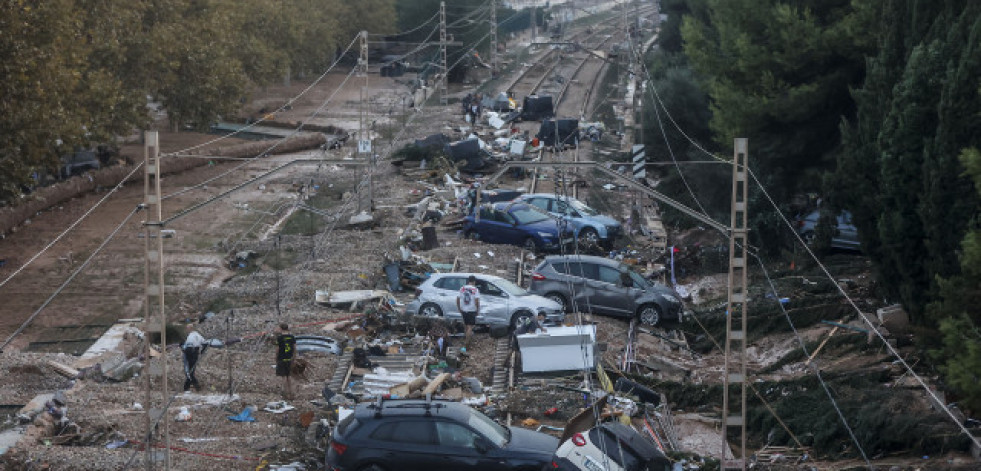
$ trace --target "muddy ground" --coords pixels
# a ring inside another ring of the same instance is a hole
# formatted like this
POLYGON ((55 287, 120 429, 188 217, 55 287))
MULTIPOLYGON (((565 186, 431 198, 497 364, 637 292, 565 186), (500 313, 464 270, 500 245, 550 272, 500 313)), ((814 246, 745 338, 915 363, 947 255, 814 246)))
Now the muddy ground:
MULTIPOLYGON (((254 469, 264 463, 316 462, 323 453, 307 442, 300 415, 312 411, 316 420, 331 417, 320 392, 335 372, 337 356, 310 354, 311 369, 297 387, 296 409, 280 415, 262 410, 268 402, 282 399, 281 386, 272 371, 274 351, 267 334, 280 322, 290 322, 295 334, 316 334, 351 340, 336 322, 363 312, 314 304, 315 290, 383 289, 387 283, 380 268, 397 257, 412 221, 405 210, 444 179, 442 173, 398 168, 382 161, 374 181, 374 224, 351 228, 346 221, 368 199, 351 196, 360 175, 356 169, 329 164, 290 167, 172 223, 177 236, 165 240, 167 318, 173 324, 214 313, 200 328, 205 337, 246 339, 227 348, 208 350, 198 369, 203 391, 174 397, 165 414, 175 452, 170 454, 176 469, 254 469), (238 423, 227 418, 256 405, 255 422, 238 423), (241 265, 228 257, 243 250, 256 253, 241 265), (296 203, 303 201, 330 216, 311 216, 296 203), (173 421, 183 405, 194 413, 189 422, 173 421), (220 405, 216 398, 231 391, 237 399, 220 405)), ((44 360, 70 365, 78 359, 54 352, 78 353, 116 319, 143 317, 143 215, 137 215, 0 356, 0 397, 5 405, 23 405, 36 394, 71 387, 71 382, 51 369, 44 360)), ((703 456, 720 456, 717 399, 704 399, 721 380, 725 358, 711 343, 719 334, 725 303, 726 276, 705 258, 689 257, 677 282, 693 295, 686 303, 691 315, 684 324, 650 329, 637 337, 637 366, 624 373, 662 387, 675 412, 685 449, 703 456)), ((841 252, 830 259, 836 280, 823 283, 812 265, 773 263, 779 295, 766 294, 760 279, 754 280, 760 329, 751 333, 749 367, 767 399, 780 404, 780 388, 774 393, 769 382, 802 380, 812 376, 796 337, 773 307, 774 299, 786 297, 791 318, 800 321, 800 334, 813 353, 834 327, 820 320, 840 321, 861 328, 830 284, 842 283, 868 313, 880 307, 864 256, 841 252)), ((148 375, 159 389, 161 367, 157 366, 123 382, 82 380, 69 393, 69 416, 84 430, 74 446, 51 445, 42 438, 10 453, 6 466, 17 469, 122 469, 128 462, 140 467, 143 456, 137 445, 145 430, 145 415, 135 403, 146 403, 144 380, 148 375), (107 444, 128 439, 126 446, 108 449, 107 444)), ((142 185, 129 185, 105 202, 71 233, 1 288, 0 331, 4 338, 26 319, 142 200, 142 185)), ((879 347, 858 331, 839 329, 814 360, 828 376, 874 375, 878 387, 906 390, 905 412, 923 413, 924 422, 938 422, 923 394, 879 347)), ((374 136, 381 149, 436 132, 449 132, 465 123, 456 106, 427 105, 424 112, 400 107, 407 86, 390 78, 370 77, 369 111, 377 117, 374 136)), ((551 377, 519 375, 513 393, 491 399, 493 412, 520 425, 560 427, 583 406, 578 375, 551 377)), ((166 213, 173 214, 297 157, 289 154, 244 163, 223 161, 162 179, 166 213), (194 186, 222 175, 205 186, 194 186)), ((105 194, 92 194, 39 214, 20 230, 0 240, 1 276, 4 280, 105 194)), ((508 276, 520 249, 465 240, 455 228, 438 226, 439 247, 414 254, 434 263, 458 263, 458 269, 508 276)), ((878 455, 879 464, 907 469, 950 469, 970 462, 962 455, 943 451, 927 459, 910 457, 922 444, 903 442, 878 455)), ((583 321, 596 323, 605 366, 614 374, 625 346, 628 322, 588 314, 583 321)), ((360 90, 348 85, 309 123, 357 128, 360 90)), ((346 72, 333 74, 274 118, 282 123, 298 123, 319 108, 345 78, 346 72)), ((489 385, 495 340, 482 330, 463 358, 458 370, 489 385)), ((253 117, 288 102, 310 84, 299 81, 259 91, 241 117, 253 117)), ((582 198, 618 217, 637 195, 602 189, 603 180, 590 185, 582 198)), ((162 151, 168 152, 210 141, 216 136, 161 131, 162 151)), ((617 242, 627 258, 661 263, 642 236, 633 236, 617 242)), ((672 245, 707 247, 719 242, 701 233, 671 231, 672 245)), ((171 346, 166 351, 170 392, 182 388, 180 352, 171 346)), ((411 342, 426 333, 399 326, 378 330, 378 339, 411 342)), ((312 150, 301 157, 336 159, 351 156, 353 146, 330 151, 312 150)), ((845 469, 862 463, 821 460, 811 462, 818 469, 845 469)), ((123 147, 123 154, 142 159, 142 147, 134 143, 123 147)), ((795 422, 794 434, 804 437, 819 432, 795 422)), ((400 304, 411 300, 412 288, 393 294, 400 304)), ((135 334, 125 341, 135 355, 142 344, 135 334)), ((897 343, 910 359, 918 354, 906 343, 897 343)), ((501 187, 520 187, 525 182, 504 179, 501 187)), ((784 400, 781 416, 794 409, 784 400)), ((835 441, 847 450, 848 440, 835 441)), ((752 441, 762 447, 765 437, 752 441)))

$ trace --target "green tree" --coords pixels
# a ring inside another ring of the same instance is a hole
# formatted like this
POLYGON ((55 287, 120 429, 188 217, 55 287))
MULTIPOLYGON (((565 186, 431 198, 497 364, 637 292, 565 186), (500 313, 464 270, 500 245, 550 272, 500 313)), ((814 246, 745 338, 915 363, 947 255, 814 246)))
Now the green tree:
POLYGON ((837 198, 852 211, 866 250, 874 262, 880 283, 889 296, 902 302, 916 323, 933 327, 939 318, 925 315, 925 307, 939 296, 937 279, 953 275, 960 269, 955 253, 979 202, 957 159, 959 149, 978 146, 979 140, 974 131, 980 123, 981 100, 976 92, 976 78, 981 72, 978 54, 981 37, 981 7, 973 2, 919 2, 911 0, 886 1, 880 15, 880 51, 868 63, 867 80, 854 94, 858 107, 857 117, 843 125, 844 144, 833 186, 837 198))
MULTIPOLYGON (((930 313, 941 318, 940 325, 942 344, 940 348, 934 351, 934 355, 941 363, 946 383, 957 393, 962 396, 961 404, 975 414, 981 411, 981 317, 978 307, 981 303, 981 229, 978 224, 978 213, 975 212, 971 228, 964 237, 960 247, 960 274, 939 281, 941 298, 930 305, 930 313)), ((966 170, 966 174, 973 180, 976 192, 981 195, 981 153, 977 148, 965 150, 959 157, 966 170)))
MULTIPOLYGON (((853 116, 855 106, 848 88, 860 84, 864 73, 864 53, 874 45, 867 38, 868 9, 859 7, 868 2, 845 0, 824 1, 750 0, 705 0, 688 4, 693 14, 684 19, 681 28, 685 52, 710 95, 712 115, 710 125, 719 146, 729 150, 735 137, 748 137, 751 147, 751 166, 776 201, 787 201, 795 193, 819 190, 823 172, 833 169, 840 142, 838 127, 842 116, 853 116)), ((752 223, 755 244, 774 248, 785 231, 779 218, 773 216, 767 205, 751 203, 755 219, 752 223)))

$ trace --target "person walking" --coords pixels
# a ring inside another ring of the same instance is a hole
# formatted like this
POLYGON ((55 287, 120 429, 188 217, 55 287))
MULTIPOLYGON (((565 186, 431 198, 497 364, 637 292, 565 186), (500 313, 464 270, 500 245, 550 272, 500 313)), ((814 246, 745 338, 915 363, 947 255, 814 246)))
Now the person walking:
POLYGON ((456 302, 457 307, 463 319, 465 327, 465 343, 469 348, 473 327, 476 323, 480 307, 479 291, 476 285, 476 276, 470 275, 466 284, 459 291, 456 302))
POLYGON ((288 400, 293 400, 293 392, 290 380, 291 371, 295 354, 295 346, 296 342, 295 338, 289 331, 289 327, 287 323, 281 323, 279 326, 279 334, 276 339, 277 346, 276 365, 276 375, 284 378, 284 397, 288 400))
POLYGON ((195 324, 187 324, 188 333, 184 342, 181 346, 183 357, 183 365, 185 376, 185 380, 183 388, 184 392, 189 392, 192 385, 196 391, 200 391, 200 384, 195 374, 196 367, 200 359, 209 343, 197 330, 195 324))

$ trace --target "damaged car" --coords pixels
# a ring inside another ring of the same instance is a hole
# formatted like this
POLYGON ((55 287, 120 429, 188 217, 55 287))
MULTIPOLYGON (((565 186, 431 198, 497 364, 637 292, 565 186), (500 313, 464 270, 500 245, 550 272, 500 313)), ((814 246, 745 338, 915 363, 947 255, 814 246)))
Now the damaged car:
POLYGON ((683 305, 679 296, 671 288, 648 280, 619 261, 597 256, 581 255, 556 256, 547 256, 533 271, 529 291, 544 296, 561 304, 566 312, 579 311, 627 318, 636 316, 640 322, 649 325, 657 325, 669 320, 682 321, 683 305))
POLYGON ((569 222, 573 226, 578 243, 581 248, 587 248, 600 247, 606 249, 612 247, 615 238, 622 234, 622 227, 620 223, 611 217, 601 214, 581 201, 575 198, 550 194, 538 193, 522 195, 518 199, 569 222))
POLYGON ((471 239, 496 244, 508 244, 520 246, 532 252, 557 252, 564 246, 569 246, 575 241, 573 229, 525 203, 497 203, 490 205, 482 204, 477 213, 480 218, 475 218, 474 211, 464 218, 464 235, 471 239))
POLYGON ((420 400, 380 400, 374 403, 360 403, 351 414, 341 420, 334 430, 326 456, 327 469, 334 471, 418 471, 441 470, 538 470, 549 464, 559 440, 546 434, 516 427, 504 427, 473 408, 457 402, 420 400))
POLYGON ((594 427, 584 433, 577 433, 560 445, 548 469, 567 471, 671 471, 672 462, 652 443, 632 428, 618 422, 607 422, 594 427))
POLYGON ((525 318, 531 318, 540 312, 545 314, 547 322, 560 323, 565 319, 562 306, 551 300, 533 294, 505 279, 496 276, 477 273, 436 273, 418 286, 415 292, 415 298, 406 307, 406 314, 433 317, 443 317, 450 320, 463 320, 456 306, 457 293, 471 275, 475 276, 477 288, 480 294, 480 307, 476 324, 487 325, 518 325, 525 318))

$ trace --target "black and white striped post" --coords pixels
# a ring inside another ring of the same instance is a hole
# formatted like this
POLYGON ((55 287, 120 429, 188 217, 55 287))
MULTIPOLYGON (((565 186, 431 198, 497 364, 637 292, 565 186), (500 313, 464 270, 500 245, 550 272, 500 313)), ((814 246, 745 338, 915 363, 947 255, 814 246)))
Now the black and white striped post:
POLYGON ((632 145, 632 157, 633 167, 632 172, 634 179, 640 180, 646 178, 646 157, 643 145, 632 145))

